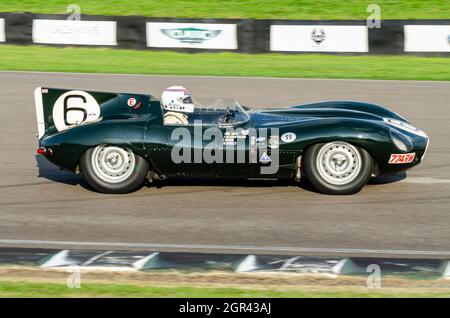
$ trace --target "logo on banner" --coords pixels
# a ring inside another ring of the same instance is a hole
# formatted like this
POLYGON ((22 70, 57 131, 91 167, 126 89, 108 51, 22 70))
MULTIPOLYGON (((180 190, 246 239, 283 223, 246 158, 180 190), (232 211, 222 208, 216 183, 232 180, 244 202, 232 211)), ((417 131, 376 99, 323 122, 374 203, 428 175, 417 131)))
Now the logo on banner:
POLYGON ((314 42, 319 45, 320 44, 324 41, 326 37, 325 32, 323 29, 313 29, 312 34, 311 32, 311 37, 314 42))
POLYGON ((185 28, 165 29, 161 29, 161 32, 165 35, 171 38, 179 41, 183 43, 191 43, 200 44, 205 41, 210 40, 218 36, 221 32, 221 30, 212 30, 196 28, 190 27, 192 28, 185 28))

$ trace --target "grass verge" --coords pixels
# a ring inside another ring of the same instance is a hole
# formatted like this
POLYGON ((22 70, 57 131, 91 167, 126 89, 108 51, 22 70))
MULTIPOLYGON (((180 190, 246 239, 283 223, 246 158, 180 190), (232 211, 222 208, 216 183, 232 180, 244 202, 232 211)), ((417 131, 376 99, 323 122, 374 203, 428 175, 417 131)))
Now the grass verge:
POLYGON ((366 276, 309 275, 294 273, 237 273, 220 271, 202 272, 158 271, 144 272, 140 271, 120 272, 97 270, 82 270, 80 274, 80 288, 68 288, 66 284, 69 273, 64 269, 45 269, 37 267, 10 266, 0 267, 0 297, 190 297, 253 297, 257 298, 264 297, 415 297, 450 297, 449 287, 450 281, 443 279, 436 279, 389 277, 382 277, 381 288, 367 288, 366 276))
POLYGON ((449 59, 445 57, 386 56, 344 56, 309 54, 305 55, 216 53, 200 53, 192 54, 163 51, 140 51, 104 48, 78 48, 73 47, 61 48, 42 46, 26 46, 0 45, 0 70, 77 72, 94 73, 160 74, 165 75, 197 75, 275 77, 306 78, 378 79, 415 80, 450 80, 450 66, 449 59))
POLYGON ((395 291, 391 290, 384 291, 380 290, 368 289, 364 291, 354 290, 350 288, 337 291, 330 290, 308 291, 309 288, 283 291, 277 290, 258 290, 231 288, 193 287, 188 286, 172 287, 141 286, 126 284, 110 284, 92 283, 82 284, 80 288, 69 288, 63 283, 12 282, 11 282, 0 282, 0 297, 115 297, 160 297, 191 298, 243 298, 247 297, 256 298, 301 298, 330 297, 334 298, 343 297, 357 297, 362 298, 375 297, 379 298, 392 297, 449 297, 448 293, 444 291, 424 292, 395 291))
MULTIPOLYGON (((74 2, 81 7, 81 13, 88 14, 117 15, 140 15, 158 17, 225 18, 289 19, 366 19, 369 14, 366 10, 369 4, 374 3, 380 6, 382 19, 434 19, 450 17, 450 9, 445 0, 379 0, 375 2, 371 0, 348 0, 344 1, 328 0, 199 0, 173 0, 169 1, 147 0, 135 0, 131 1, 123 0, 94 1, 90 0, 78 0, 74 2)), ((0 5, 0 12, 22 12, 26 11, 37 13, 65 13, 69 2, 65 0, 19 0, 1 0, 0 5)))

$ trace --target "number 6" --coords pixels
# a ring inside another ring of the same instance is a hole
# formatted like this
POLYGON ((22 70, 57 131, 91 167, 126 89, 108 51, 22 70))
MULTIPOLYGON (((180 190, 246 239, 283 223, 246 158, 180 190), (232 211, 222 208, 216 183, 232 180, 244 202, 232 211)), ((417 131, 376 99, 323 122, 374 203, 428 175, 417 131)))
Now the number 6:
POLYGON ((79 111, 83 112, 83 118, 81 122, 84 122, 87 118, 87 113, 85 108, 78 107, 74 107, 68 108, 68 100, 71 98, 81 98, 84 104, 86 103, 86 99, 84 96, 80 95, 69 95, 64 98, 64 109, 63 107, 64 123, 68 126, 72 125, 67 121, 67 115, 69 111, 79 111))

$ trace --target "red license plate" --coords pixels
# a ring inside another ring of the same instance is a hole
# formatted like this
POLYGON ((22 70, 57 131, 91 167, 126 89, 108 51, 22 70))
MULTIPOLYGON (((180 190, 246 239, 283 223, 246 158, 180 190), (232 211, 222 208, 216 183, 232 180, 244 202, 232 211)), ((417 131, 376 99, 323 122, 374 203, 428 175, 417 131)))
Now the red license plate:
POLYGON ((404 164, 413 162, 416 153, 409 153, 405 154, 391 154, 391 156, 389 160, 389 164, 404 164))

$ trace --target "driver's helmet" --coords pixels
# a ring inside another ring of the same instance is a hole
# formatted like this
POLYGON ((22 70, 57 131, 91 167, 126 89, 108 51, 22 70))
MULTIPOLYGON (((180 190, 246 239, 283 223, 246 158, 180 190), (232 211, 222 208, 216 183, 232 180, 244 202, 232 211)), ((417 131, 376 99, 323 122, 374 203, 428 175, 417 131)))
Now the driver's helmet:
POLYGON ((190 94, 187 89, 181 86, 172 86, 165 89, 162 94, 161 99, 161 104, 164 109, 170 111, 191 113, 194 112, 194 105, 190 94))

